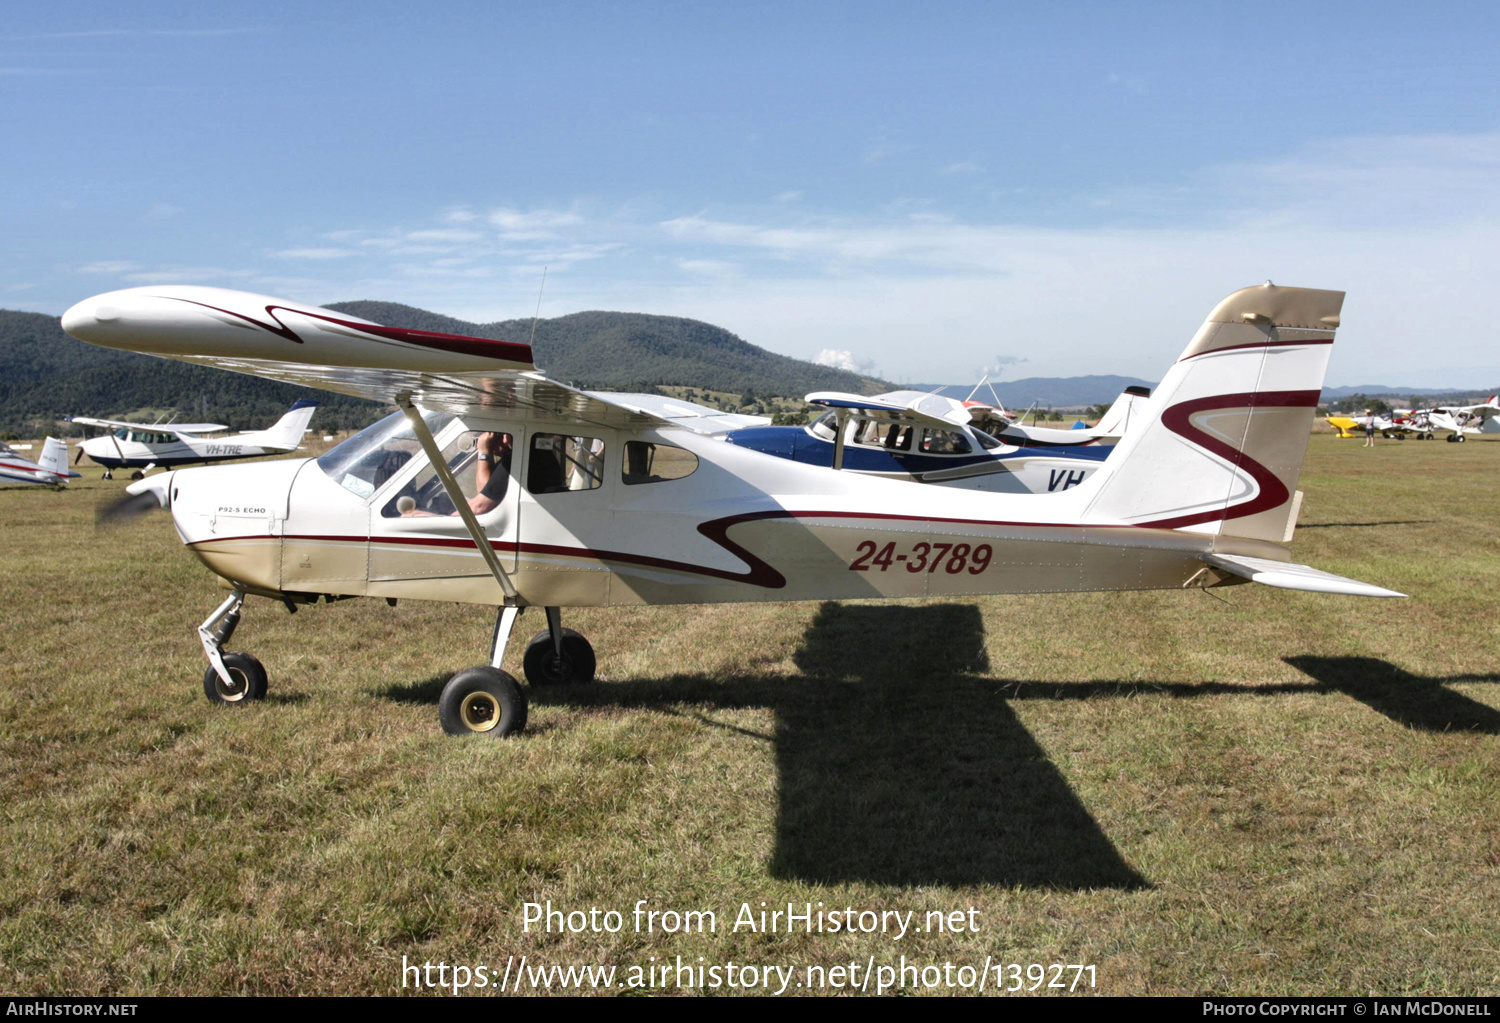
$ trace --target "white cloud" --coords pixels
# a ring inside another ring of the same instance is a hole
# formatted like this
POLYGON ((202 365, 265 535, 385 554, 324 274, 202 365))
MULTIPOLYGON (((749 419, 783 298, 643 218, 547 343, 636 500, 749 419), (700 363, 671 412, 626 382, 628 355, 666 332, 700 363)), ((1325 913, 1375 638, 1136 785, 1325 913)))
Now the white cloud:
POLYGON ((100 274, 120 274, 139 269, 139 265, 131 261, 112 261, 106 260, 88 263, 77 268, 79 273, 100 274))
POLYGON ((986 376, 997 380, 1003 374, 1015 366, 1029 362, 1028 358, 1008 355, 996 355, 990 362, 977 368, 975 372, 976 376, 981 378, 986 376))
POLYGON ((715 260, 689 259, 681 259, 676 261, 677 267, 687 273, 697 276, 713 278, 724 278, 734 276, 737 269, 736 264, 730 262, 715 260))
POLYGON ((546 209, 524 211, 511 208, 501 207, 489 211, 486 216, 487 221, 510 237, 544 237, 559 228, 576 226, 585 222, 577 212, 546 209))
POLYGON ((874 367, 874 361, 864 357, 858 357, 850 350, 823 349, 811 360, 813 364, 860 373, 869 373, 874 367))
POLYGON ((359 254, 357 250, 334 247, 311 247, 282 250, 274 254, 278 257, 292 259, 317 260, 331 260, 348 258, 359 254))
POLYGON ((474 241, 483 237, 481 233, 472 230, 458 229, 424 229, 406 232, 406 238, 413 241, 440 241, 463 242, 474 241))

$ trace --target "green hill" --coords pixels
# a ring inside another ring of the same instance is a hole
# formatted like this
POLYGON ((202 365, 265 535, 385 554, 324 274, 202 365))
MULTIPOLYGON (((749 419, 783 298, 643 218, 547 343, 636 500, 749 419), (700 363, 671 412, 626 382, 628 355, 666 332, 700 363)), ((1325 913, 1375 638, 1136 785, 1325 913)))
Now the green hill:
MULTIPOLYGON (((115 418, 176 413, 178 419, 221 421, 236 430, 268 427, 296 398, 316 396, 321 406, 311 425, 320 430, 348 429, 368 424, 384 409, 375 403, 168 360, 87 345, 64 334, 56 316, 0 309, 0 433, 30 436, 66 431, 56 421, 71 414, 115 418)), ((881 382, 767 352, 716 326, 688 319, 631 313, 583 312, 536 323, 535 360, 554 379, 594 389, 640 390, 659 385, 682 385, 706 390, 800 397, 811 390, 832 389, 873 393, 883 388, 881 382)), ((330 308, 393 326, 526 342, 532 327, 530 320, 477 324, 395 303, 359 301, 334 304, 330 308)))
MULTIPOLYGON (((649 314, 590 311, 537 321, 533 340, 535 364, 553 379, 592 389, 630 390, 659 385, 679 385, 724 392, 752 390, 759 395, 798 397, 816 389, 875 393, 890 386, 880 381, 768 352, 719 327, 692 319, 649 314)), ((531 338, 531 319, 476 324, 394 303, 369 301, 337 303, 328 307, 386 325, 522 342, 531 338)))

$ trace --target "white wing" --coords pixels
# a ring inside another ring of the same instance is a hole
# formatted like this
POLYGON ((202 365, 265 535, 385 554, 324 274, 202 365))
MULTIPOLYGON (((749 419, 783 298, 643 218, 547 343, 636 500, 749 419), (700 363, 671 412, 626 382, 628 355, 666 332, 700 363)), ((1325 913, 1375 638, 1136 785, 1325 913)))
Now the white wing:
POLYGON ((90 343, 181 360, 389 403, 404 395, 421 407, 460 413, 485 409, 540 423, 621 427, 665 424, 671 421, 649 411, 552 382, 535 370, 529 344, 387 327, 333 311, 259 295, 214 288, 174 286, 137 288, 103 294, 77 304, 65 313, 61 324, 70 335, 90 343))
POLYGON ((194 424, 130 422, 88 417, 69 417, 67 421, 83 425, 102 427, 122 427, 145 431, 175 433, 181 435, 192 435, 224 431, 229 427, 219 424, 194 424))

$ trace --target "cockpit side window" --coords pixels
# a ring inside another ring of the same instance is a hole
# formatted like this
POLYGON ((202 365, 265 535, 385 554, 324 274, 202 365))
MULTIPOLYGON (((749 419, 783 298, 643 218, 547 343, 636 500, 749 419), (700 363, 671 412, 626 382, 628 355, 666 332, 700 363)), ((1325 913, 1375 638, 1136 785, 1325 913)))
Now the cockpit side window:
MULTIPOLYGON (((445 445, 441 454, 464 497, 477 514, 484 514, 500 505, 509 487, 513 444, 511 434, 469 431, 458 434, 445 445), (483 501, 474 500, 480 493, 487 499, 483 501)), ((383 504, 380 515, 386 518, 454 515, 455 508, 440 478, 430 463, 422 466, 411 479, 383 504)))
MULTIPOLYGON (((396 412, 378 421, 330 450, 317 460, 318 467, 333 480, 361 498, 369 498, 421 450, 410 423, 402 412, 396 412)), ((430 431, 437 435, 454 417, 449 413, 425 413, 424 419, 430 431)))
POLYGON ((884 420, 859 420, 856 430, 850 440, 854 443, 897 451, 909 451, 912 443, 912 427, 884 420))
POLYGON ((961 434, 955 432, 929 429, 925 429, 921 446, 921 452, 928 454, 953 455, 970 453, 972 449, 967 439, 961 434))
POLYGON ((680 479, 692 474, 698 467, 699 461, 696 455, 679 447, 657 442, 629 441, 624 445, 625 457, 622 474, 622 482, 626 485, 647 484, 680 479))
POLYGON ((538 433, 532 435, 528 459, 526 489, 534 495, 597 489, 603 484, 604 442, 597 438, 538 433))
POLYGON ((812 424, 808 428, 814 436, 822 440, 831 442, 835 440, 836 420, 836 413, 830 411, 819 418, 812 424))

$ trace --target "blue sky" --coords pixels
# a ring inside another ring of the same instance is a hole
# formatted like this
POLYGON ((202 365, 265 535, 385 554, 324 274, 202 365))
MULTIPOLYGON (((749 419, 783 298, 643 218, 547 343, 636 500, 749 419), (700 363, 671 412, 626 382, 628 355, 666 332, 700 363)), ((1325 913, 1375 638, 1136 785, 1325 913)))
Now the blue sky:
POLYGON ((1280 4, 376 3, 304 5, 10 3, 0 36, 0 307, 56 312, 98 291, 157 282, 218 284, 311 302, 378 297, 479 320, 530 316, 545 266, 544 316, 600 307, 705 318, 775 352, 858 364, 893 379, 966 381, 988 366, 1014 377, 1116 372, 1157 379, 1220 297, 1265 279, 1350 292, 1328 382, 1481 387, 1500 381, 1500 353, 1489 318, 1500 255, 1500 18, 1492 4, 1280 4))

